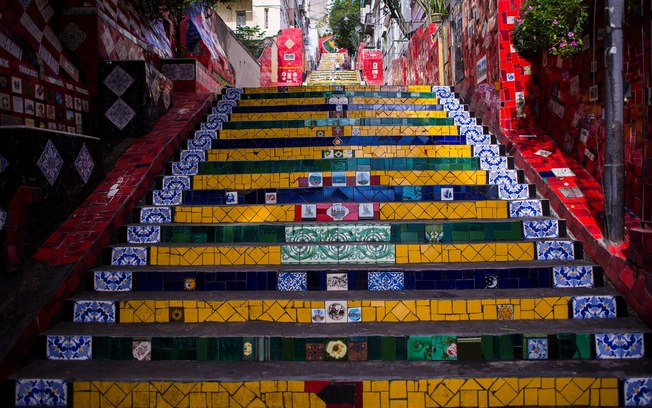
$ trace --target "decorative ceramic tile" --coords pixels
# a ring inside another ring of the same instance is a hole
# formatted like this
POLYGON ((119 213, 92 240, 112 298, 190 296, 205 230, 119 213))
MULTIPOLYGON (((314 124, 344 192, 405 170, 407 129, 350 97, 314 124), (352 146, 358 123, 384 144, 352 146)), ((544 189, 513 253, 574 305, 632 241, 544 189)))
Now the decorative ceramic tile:
POLYGON ((374 210, 373 203, 360 203, 358 207, 358 215, 359 219, 373 219, 374 217, 374 210))
POLYGON ((17 379, 15 389, 15 405, 20 407, 25 406, 57 406, 64 407, 68 406, 68 385, 66 381, 62 379, 17 379))
POLYGON ((348 308, 347 315, 349 324, 350 323, 354 323, 363 321, 362 320, 362 309, 359 307, 350 307, 352 308, 348 308))
POLYGON ((143 226, 137 225, 139 226, 127 226, 127 243, 160 243, 160 226, 150 225, 143 226))
POLYGON ((348 347, 347 342, 349 341, 342 339, 327 340, 324 348, 325 356, 327 360, 337 361, 346 360, 347 358, 348 347))
POLYGON ((120 96, 134 83, 134 79, 123 69, 118 65, 105 79, 103 82, 116 96, 120 96))
POLYGON ((56 181, 63 166, 63 159, 50 139, 47 143, 37 163, 38 166, 48 181, 50 185, 54 185, 55 181, 56 181))
POLYGON ((47 347, 46 351, 47 359, 54 360, 92 360, 92 340, 91 336, 61 335, 47 335, 47 347))
POLYGON ((9 163, 5 157, 3 157, 0 153, 0 175, 9 165, 9 163))
POLYGON ((458 111, 448 111, 447 113, 447 117, 452 118, 470 118, 470 112, 462 110, 458 111))
POLYGON ((110 301, 74 301, 73 320, 76 323, 89 323, 93 322, 102 323, 115 323, 116 319, 116 306, 114 302, 110 301))
POLYGON ((398 290, 404 290, 404 272, 368 272, 368 290, 375 291, 398 290))
POLYGON ((183 307, 182 306, 179 306, 175 307, 171 307, 168 309, 169 321, 172 322, 184 322, 185 316, 185 311, 183 307))
POLYGON ((454 200, 454 189, 451 187, 442 187, 440 193, 440 200, 443 201, 450 201, 454 200))
POLYGON ((503 184, 518 184, 518 170, 500 170, 498 171, 489 171, 489 179, 488 184, 498 185, 503 184))
POLYGON ((343 172, 332 172, 332 186, 335 187, 339 187, 346 186, 346 172, 342 171, 343 172))
POLYGON ((302 205, 301 206, 301 218, 304 220, 312 220, 316 219, 317 215, 317 205, 315 204, 304 204, 302 205))
POLYGON ((498 287, 498 275, 496 274, 492 274, 486 273, 484 277, 484 288, 487 289, 494 289, 498 287))
POLYGON ((652 406, 652 377, 642 377, 640 378, 626 378, 623 382, 623 393, 625 406, 652 406))
POLYGON ((352 136, 360 136, 361 132, 360 134, 360 128, 358 127, 353 127, 352 130, 352 136))
POLYGON ((356 186, 367 186, 371 185, 371 183, 370 172, 366 171, 357 171, 356 174, 356 186))
POLYGON ((196 149, 192 150, 180 150, 180 161, 185 162, 189 162, 194 163, 201 162, 206 160, 206 150, 201 150, 196 149))
POLYGON ((575 175, 570 168, 554 168, 550 169, 556 177, 574 177, 575 175))
POLYGON ((140 222, 147 224, 155 224, 172 223, 172 209, 169 207, 143 207, 140 211, 140 222))
POLYGON ((236 191, 229 191, 225 193, 225 203, 228 205, 233 205, 238 204, 238 192, 236 191))
POLYGON ((311 187, 322 187, 323 185, 323 177, 322 173, 308 173, 308 186, 311 187))
POLYGON ((265 204, 276 204, 277 202, 277 193, 275 192, 266 192, 265 195, 265 204))
POLYGON ((182 286, 184 291, 193 291, 197 289, 197 282, 196 278, 192 277, 185 277, 183 281, 183 286, 182 286))
POLYGON ((217 132, 213 130, 196 130, 194 134, 194 138, 197 139, 203 139, 207 138, 212 139, 217 139, 217 132))
POLYGON ((595 333, 595 350, 597 359, 618 359, 643 358, 645 354, 644 349, 644 337, 642 333, 595 333))
POLYGON ((212 146, 212 139, 208 137, 202 137, 200 138, 188 139, 187 144, 189 150, 209 150, 212 146))
POLYGON ((572 298, 572 304, 573 318, 579 319, 592 318, 613 318, 617 317, 616 300, 614 296, 577 296, 572 298))
POLYGON ((127 265, 132 266, 142 266, 147 265, 147 257, 148 253, 146 247, 114 247, 112 250, 111 265, 116 266, 123 266, 127 265))
POLYGON ((523 222, 523 229, 524 237, 529 239, 532 238, 559 238, 559 229, 558 220, 527 220, 523 222))
POLYGON ((233 105, 229 103, 224 103, 224 101, 219 101, 217 106, 214 106, 212 110, 213 114, 227 114, 227 115, 232 113, 233 105))
POLYGON ((340 221, 344 219, 350 212, 348 208, 341 203, 334 203, 326 210, 326 214, 330 217, 335 221, 340 221))
POLYGON ((571 260, 575 259, 574 246, 574 241, 540 241, 536 242, 537 254, 537 260, 571 260))
POLYGON ((443 86, 433 86, 433 91, 438 99, 448 99, 453 98, 455 97, 454 93, 450 91, 449 87, 443 86))
POLYGON ((325 358, 325 346, 323 342, 306 342, 305 347, 306 357, 306 361, 323 361, 325 358))
POLYGON ((163 176, 162 189, 165 190, 191 190, 191 179, 189 176, 179 175, 174 175, 170 176, 163 176))
POLYGON ((117 99, 114 103, 103 115, 108 119, 120 130, 124 129, 131 120, 136 116, 136 112, 126 103, 121 99, 117 99))
POLYGON ((441 243, 444 237, 444 229, 443 224, 425 224, 425 235, 427 242, 432 243, 441 243))
POLYGON ((242 93, 242 90, 238 88, 231 87, 227 87, 223 97, 227 100, 235 101, 239 100, 242 93))
POLYGON ((564 287, 594 287, 593 266, 576 266, 570 265, 568 266, 558 266, 552 268, 553 274, 553 284, 555 288, 564 287))
POLYGON ((500 156, 500 145, 493 145, 488 144, 484 145, 473 145, 473 157, 495 157, 500 156))
POLYGON ((223 123, 227 121, 221 113, 219 114, 212 114, 208 115, 206 121, 201 123, 202 130, 206 130, 211 131, 221 130, 223 123))
POLYGON ((438 101, 443 105, 445 111, 458 111, 463 110, 463 106, 461 105, 460 104, 458 99, 452 98, 443 98, 438 101))
POLYGON ((522 218, 539 217, 543 216, 543 211, 542 204, 540 200, 520 200, 518 201, 511 201, 509 204, 509 208, 510 218, 522 218))
POLYGON ((348 319, 347 306, 347 301, 325 301, 325 323, 346 323, 348 319))
POLYGON ((344 291, 348 290, 348 275, 345 271, 344 273, 326 273, 326 285, 327 291, 344 291))
POLYGON ((508 158, 503 156, 496 156, 492 157, 486 156, 488 157, 480 157, 480 168, 483 170, 497 171, 502 170, 508 170, 508 158))
POLYGON ((547 338, 527 338, 527 358, 531 360, 548 360, 548 342, 547 338))
MULTIPOLYGON (((453 118, 454 122, 454 125, 459 126, 473 126, 478 124, 477 118, 473 117, 469 117, 468 112, 462 111, 454 112, 453 116, 449 116, 453 118)), ((453 112, 449 112, 449 115, 452 113, 453 112)))
POLYGON ((198 163, 190 161, 183 161, 179 162, 172 162, 172 174, 181 176, 183 175, 190 176, 198 174, 198 163))
POLYGON ((312 323, 325 323, 326 319, 325 309, 318 308, 315 308, 311 309, 311 319, 312 323))
POLYGON ((498 304, 497 307, 498 320, 513 320, 514 318, 514 306, 510 304, 498 304))
POLYGON ((348 349, 349 347, 348 358, 351 361, 368 361, 368 343, 365 337, 358 338, 354 336, 353 338, 349 338, 348 349))
POLYGON ((277 290, 282 291, 307 291, 307 272, 279 272, 278 277, 277 286, 277 290))
POLYGON ((74 163, 76 169, 85 184, 87 183, 91 175, 95 165, 93 160, 87 148, 85 143, 84 143, 74 163))
POLYGON ((152 356, 152 342, 149 340, 133 340, 132 345, 132 355, 135 360, 142 361, 150 361, 152 356))
POLYGON ((513 200, 526 199, 530 198, 530 190, 528 184, 498 184, 498 198, 502 200, 513 200))
POLYGON ((402 195, 403 201, 423 201, 423 190, 422 186, 402 186, 402 195))
POLYGON ((457 360, 457 339, 455 336, 440 335, 436 336, 432 336, 431 341, 432 351, 431 360, 440 361, 453 361, 457 360))
POLYGON ((107 291, 111 292, 118 291, 131 291, 133 279, 132 276, 132 272, 124 271, 94 271, 94 290, 102 292, 107 291))
POLYGON ((169 206, 174 205, 182 205, 183 190, 152 190, 152 203, 155 205, 169 206))

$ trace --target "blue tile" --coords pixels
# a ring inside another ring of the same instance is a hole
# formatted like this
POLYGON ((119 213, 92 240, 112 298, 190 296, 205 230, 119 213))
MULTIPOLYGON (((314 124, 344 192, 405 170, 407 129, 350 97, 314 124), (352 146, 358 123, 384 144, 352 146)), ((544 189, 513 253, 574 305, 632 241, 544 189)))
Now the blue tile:
POLYGON ((583 319, 590 318, 613 318, 617 317, 616 300, 614 296, 577 296, 572 298, 572 304, 573 318, 583 319))
POLYGON ((147 265, 148 252, 146 247, 112 247, 111 265, 116 266, 142 266, 147 265))
POLYGON ((91 336, 71 335, 47 335, 47 344, 46 355, 49 360, 92 360, 92 340, 91 336))
POLYGON ((623 382, 623 393, 625 406, 652 406, 652 377, 640 377, 638 378, 626 378, 623 382))
POLYGON ((128 291, 132 290, 132 272, 126 271, 94 271, 94 291, 128 291))
POLYGON ((570 265, 568 266, 558 266, 552 268, 553 275, 554 287, 594 287, 593 266, 578 266, 570 265))
POLYGON ((527 220, 523 222, 523 234, 526 239, 539 238, 559 238, 559 225, 557 220, 527 220))
POLYGON ((172 213, 171 208, 167 207, 145 207, 140 209, 140 222, 145 224, 172 223, 172 213))
POLYGON ((372 291, 401 290, 405 289, 404 280, 404 276, 403 272, 368 272, 368 289, 372 291))
POLYGON ((15 385, 15 405, 20 407, 25 406, 47 406, 64 407, 68 406, 68 383, 62 379, 18 379, 15 385))
POLYGON ((307 291, 307 277, 306 272, 279 272, 278 277, 278 282, 277 289, 280 291, 307 291))
POLYGON ((527 338, 527 358, 531 360, 544 360, 548 359, 548 338, 527 338))
POLYGON ((572 241, 536 241, 537 257, 538 260, 575 260, 574 242, 572 241))
POLYGON ((152 203, 155 205, 167 206, 180 205, 182 204, 182 190, 152 190, 152 203))
POLYGON ((160 243, 160 226, 156 225, 138 225, 134 226, 127 226, 127 242, 135 244, 144 243, 160 243))
POLYGON ((540 200, 519 200, 515 201, 509 201, 509 210, 510 218, 522 218, 539 217, 544 216, 543 212, 542 203, 540 200))
POLYGON ((112 301, 87 301, 79 300, 74 302, 73 315, 73 322, 78 323, 116 323, 116 304, 112 301))
POLYGON ((644 346, 644 337, 642 333, 595 333, 595 350, 597 359, 620 359, 643 358, 645 353, 644 346))

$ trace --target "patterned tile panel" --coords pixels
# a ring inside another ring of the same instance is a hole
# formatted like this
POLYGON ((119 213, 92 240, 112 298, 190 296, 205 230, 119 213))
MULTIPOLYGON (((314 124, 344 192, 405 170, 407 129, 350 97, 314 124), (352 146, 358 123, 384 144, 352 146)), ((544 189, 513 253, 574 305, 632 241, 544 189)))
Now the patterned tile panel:
POLYGON ((94 271, 94 290, 103 292, 106 291, 128 291, 132 290, 133 279, 132 272, 124 271, 94 271))
POLYGON ((140 211, 140 223, 149 224, 157 224, 172 223, 172 209, 169 207, 143 207, 140 211))
POLYGON ((15 391, 15 405, 20 407, 27 406, 45 406, 64 407, 68 406, 68 382, 62 379, 21 379, 16 380, 15 391))
POLYGON ((519 200, 509 202, 509 214, 510 218, 521 218, 540 217, 544 216, 542 206, 542 202, 539 200, 519 200))
POLYGON ((523 231, 524 237, 528 239, 539 238, 559 238, 559 224, 557 220, 527 220, 523 222, 523 231))
POLYGON ((116 266, 142 266, 147 265, 147 247, 112 247, 111 265, 116 266))
MULTIPOLYGON (((82 179, 85 185, 90 178, 95 165, 90 153, 87 148, 85 143, 84 143, 74 163, 78 173, 82 179)), ((2 171, 0 168, 0 173, 2 171)))
POLYGON ((116 319, 116 306, 114 302, 110 301, 74 301, 73 318, 74 323, 115 323, 116 319))
POLYGON ((160 226, 156 225, 146 225, 144 226, 139 225, 135 226, 127 226, 127 242, 136 244, 141 243, 159 243, 161 239, 161 231, 160 226))
POLYGON ((498 170, 496 171, 489 171, 488 184, 510 184, 510 185, 519 183, 518 170, 498 170))
MULTIPOLYGON (((190 176, 198 174, 198 164, 196 161, 188 160, 189 161, 173 162, 172 165, 172 174, 176 176, 190 176)), ((196 151, 195 149, 191 151, 196 151)))
POLYGON ((103 115, 112 122, 119 130, 123 130, 136 115, 136 112, 126 103, 122 99, 118 98, 114 103, 103 115))
POLYGON ((553 267, 553 283, 554 287, 593 287, 594 285, 593 266, 581 266, 569 265, 567 266, 561 266, 553 267))
POLYGON ((644 342, 644 337, 642 333, 597 333, 595 336, 595 350, 597 359, 618 359, 641 358, 645 357, 644 342))
POLYGON ((49 183, 50 185, 54 185, 55 181, 56 181, 63 166, 63 159, 54 145, 49 139, 37 163, 38 166, 49 183))
POLYGON ((583 319, 590 318, 613 318, 617 317, 616 300, 614 296, 577 296, 572 298, 572 308, 573 318, 583 319))
POLYGON ((277 289, 280 291, 307 291, 307 272, 279 272, 278 277, 278 284, 277 289))
POLYGON ((652 377, 644 377, 640 378, 626 378, 623 383, 623 388, 624 402, 625 406, 652 406, 652 377))
POLYGON ((164 176, 162 186, 163 190, 191 190, 191 180, 189 176, 174 175, 172 176, 164 176))
POLYGON ((47 345, 46 354, 48 359, 53 360, 92 360, 92 340, 91 336, 74 336, 49 335, 47 338, 47 345))
POLYGON ((530 198, 530 188, 528 184, 498 184, 498 195, 499 199, 504 200, 521 200, 530 198))
POLYGON ((183 192, 182 190, 153 190, 152 193, 153 205, 169 206, 180 205, 182 204, 183 192))
POLYGON ((527 359, 534 360, 548 360, 548 338, 526 338, 527 355, 527 359))
POLYGON ((537 260, 571 260, 575 259, 574 241, 536 241, 537 253, 537 260))
POLYGON ((368 290, 376 291, 395 290, 401 290, 405 289, 404 280, 404 272, 368 272, 368 290))

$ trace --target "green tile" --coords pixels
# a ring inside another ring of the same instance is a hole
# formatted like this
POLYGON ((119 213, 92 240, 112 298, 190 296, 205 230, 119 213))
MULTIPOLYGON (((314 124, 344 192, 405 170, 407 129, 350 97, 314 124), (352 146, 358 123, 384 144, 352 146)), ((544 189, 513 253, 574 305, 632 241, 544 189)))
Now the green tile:
POLYGON ((112 358, 111 353, 111 338, 107 337, 94 336, 92 339, 92 356, 93 360, 109 360, 112 358))
POLYGON ((368 360, 382 360, 382 338, 379 336, 371 336, 367 338, 368 354, 368 360))
POLYGON ((396 342, 394 337, 383 336, 381 339, 381 359, 384 361, 396 361, 396 342))
POLYGON ((295 338, 294 341, 294 350, 293 361, 305 361, 306 359, 306 352, 305 348, 306 340, 305 338, 295 338))
POLYGON ((432 340, 431 336, 409 336, 407 342, 407 359, 411 361, 418 360, 418 361, 429 360, 432 358, 432 340))
POLYGON ((431 359, 439 361, 446 360, 457 360, 457 353, 456 336, 432 336, 431 353, 431 359))
POLYGON ((482 342, 480 337, 462 338, 457 337, 457 344, 458 360, 463 361, 482 361, 482 342))
POLYGON ((283 343, 282 338, 278 337, 269 337, 270 348, 270 352, 269 361, 279 361, 283 360, 283 343))
POLYGON ((282 338, 282 353, 283 361, 295 361, 294 358, 294 350, 295 352, 294 343, 294 339, 292 338, 282 338))
POLYGON ((220 338, 207 338, 206 342, 207 344, 207 350, 206 354, 207 360, 216 361, 220 360, 220 338))
POLYGON ((401 336, 399 337, 395 337, 395 359, 400 361, 404 361, 407 360, 407 337, 401 336))
POLYGON ((220 361, 240 361, 242 353, 242 337, 221 337, 219 343, 220 361))
POLYGON ((152 360, 176 360, 176 354, 175 343, 173 338, 163 337, 152 337, 152 360))
POLYGON ((499 335, 498 340, 499 348, 498 359, 503 360, 514 360, 514 354, 512 340, 512 335, 499 335))
POLYGON ((201 361, 205 361, 208 360, 208 339, 204 337, 201 337, 197 338, 197 360, 201 361))
POLYGON ((495 336, 487 335, 483 335, 481 338, 481 344, 482 356, 483 360, 494 360, 498 358, 499 354, 499 345, 497 341, 495 341, 495 336))

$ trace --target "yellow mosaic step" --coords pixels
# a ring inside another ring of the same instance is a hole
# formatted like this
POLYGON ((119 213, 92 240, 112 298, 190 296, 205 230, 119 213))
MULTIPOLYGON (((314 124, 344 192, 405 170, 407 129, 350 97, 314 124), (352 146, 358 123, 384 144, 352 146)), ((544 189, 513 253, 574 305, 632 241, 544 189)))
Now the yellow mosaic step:
MULTIPOLYGON (((233 113, 230 117, 230 122, 245 121, 285 120, 303 120, 326 119, 330 117, 330 112, 326 111, 313 111, 311 112, 282 112, 260 113, 233 113)), ((370 111, 366 110, 362 111, 356 111, 352 110, 347 112, 345 117, 350 118, 447 118, 447 112, 443 111, 381 111, 383 110, 370 111)))
MULTIPOLYGON (((338 135, 334 131, 332 126, 316 126, 314 127, 292 128, 268 128, 246 129, 224 129, 219 131, 219 139, 237 139, 260 138, 291 138, 324 137, 333 137, 338 135)), ((454 125, 434 126, 389 126, 339 126, 342 132, 341 136, 351 136, 353 128, 358 129, 360 136, 438 136, 459 135, 459 127, 454 125)))
MULTIPOLYGON (((254 322, 299 323, 317 323, 313 318, 337 302, 346 309, 345 316, 354 312, 360 321, 386 323, 463 321, 536 320, 569 319, 569 304, 572 300, 569 290, 549 289, 532 292, 524 290, 501 291, 493 290, 488 294, 473 290, 463 291, 465 298, 456 299, 440 298, 444 291, 415 291, 409 299, 394 299, 392 294, 356 293, 330 294, 326 300, 324 295, 287 292, 258 294, 256 299, 246 292, 177 292, 160 296, 159 292, 133 292, 92 295, 91 300, 115 301, 119 323, 231 323, 254 322)), ((87 295, 83 301, 90 300, 87 295)))
POLYGON ((206 161, 237 161, 307 159, 318 159, 326 157, 333 158, 392 158, 396 157, 415 158, 462 158, 473 157, 473 146, 467 145, 383 145, 379 146, 339 146, 335 149, 320 146, 316 147, 259 148, 223 149, 211 149, 206 152, 206 161))
MULTIPOLYGON (((377 185, 388 186, 445 185, 487 185, 489 171, 483 170, 433 170, 411 171, 391 171, 375 170, 370 172, 370 178, 379 177, 379 181, 377 185)), ((192 188, 197 190, 234 189, 287 188, 309 187, 301 184, 301 180, 306 180, 310 173, 306 172, 297 172, 294 173, 231 174, 219 175, 198 175, 192 176, 192 188)), ((355 171, 346 171, 346 177, 357 177, 355 171)), ((332 177, 332 172, 322 172, 322 178, 332 177)))
MULTIPOLYGON (((483 201, 421 202, 395 202, 379 203, 379 221, 441 220, 478 219, 507 219, 509 215, 509 202, 502 200, 481 200, 483 201)), ((296 205, 241 205, 205 206, 174 206, 174 223, 190 223, 196 224, 217 223, 251 223, 292 222, 300 218, 301 207, 296 205)))
POLYGON ((630 362, 609 362, 584 361, 545 362, 534 372, 527 362, 485 362, 482 369, 468 363, 458 362, 459 369, 453 370, 446 363, 386 362, 365 365, 355 361, 347 361, 317 364, 306 370, 305 365, 289 362, 247 363, 202 361, 150 361, 146 363, 135 361, 87 362, 75 365, 59 361, 39 361, 12 378, 61 378, 61 373, 66 371, 67 398, 72 407, 116 407, 121 406, 144 407, 274 407, 325 408, 332 395, 352 406, 359 400, 364 407, 383 408, 551 406, 576 406, 609 407, 619 406, 620 396, 626 392, 615 372, 630 372, 641 375, 644 371, 630 362), (457 373, 464 370, 471 374, 463 378, 457 373), (333 374, 331 365, 335 365, 337 374, 333 374), (330 392, 321 393, 327 386, 330 392))
MULTIPOLYGON (((247 99, 238 101, 238 106, 269 106, 292 105, 306 105, 323 104, 325 100, 325 97, 320 97, 291 98, 271 99, 247 99)), ((384 98, 362 97, 354 97, 349 99, 349 104, 399 104, 422 105, 435 105, 439 103, 437 98, 384 98)))
MULTIPOLYGON (((285 93, 304 92, 308 90, 313 91, 333 91, 334 87, 331 85, 325 85, 321 86, 312 86, 308 87, 304 86, 293 86, 283 87, 285 91, 279 91, 279 87, 275 86, 271 87, 243 88, 243 93, 248 94, 277 93, 285 93)), ((350 85, 345 88, 346 91, 362 92, 371 92, 387 90, 394 92, 407 90, 409 92, 432 92, 432 87, 428 85, 410 85, 406 87, 398 86, 391 87, 374 85, 357 85, 350 85)))

